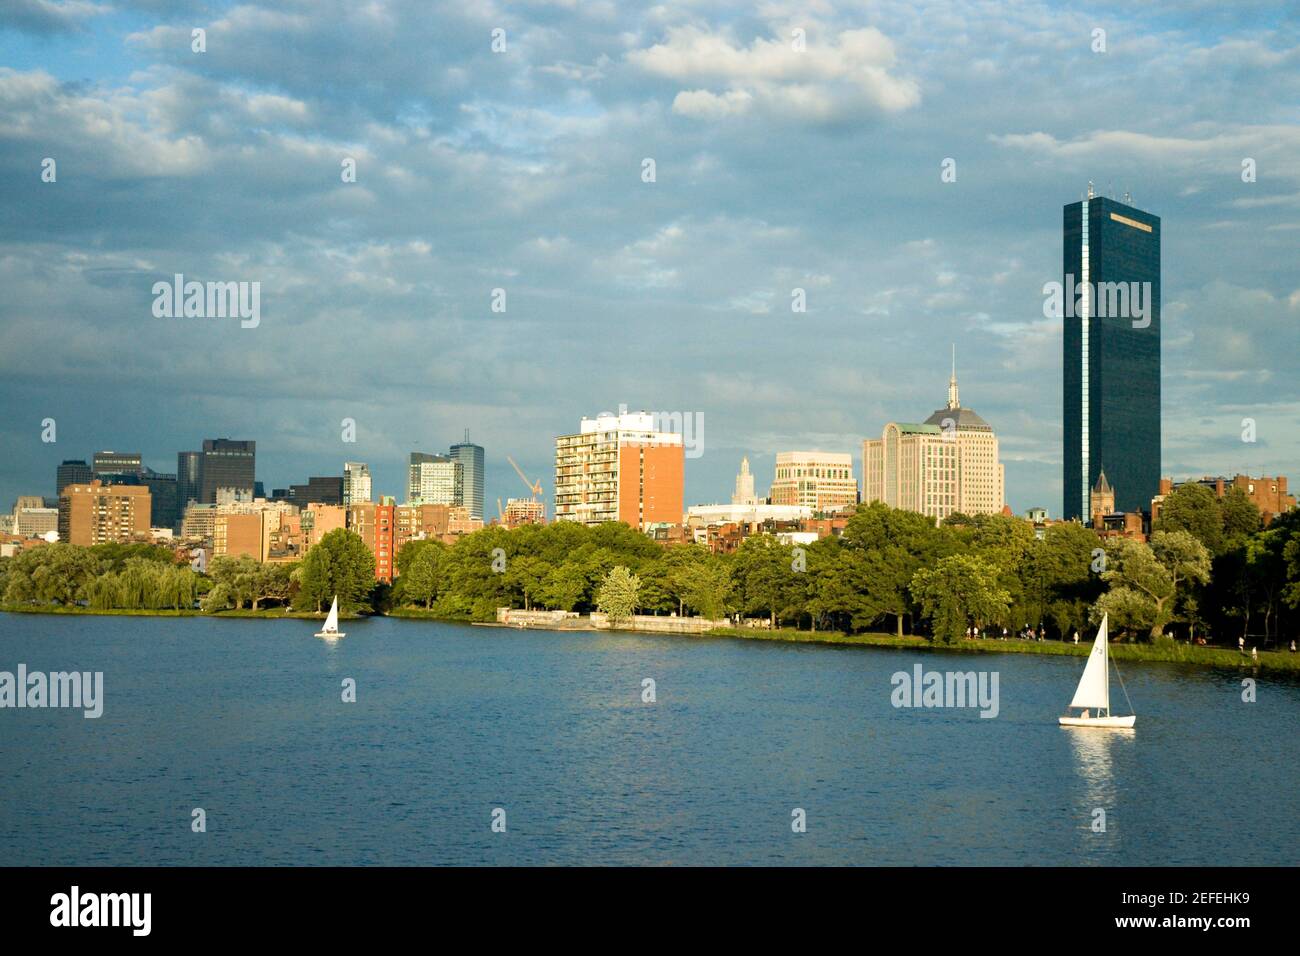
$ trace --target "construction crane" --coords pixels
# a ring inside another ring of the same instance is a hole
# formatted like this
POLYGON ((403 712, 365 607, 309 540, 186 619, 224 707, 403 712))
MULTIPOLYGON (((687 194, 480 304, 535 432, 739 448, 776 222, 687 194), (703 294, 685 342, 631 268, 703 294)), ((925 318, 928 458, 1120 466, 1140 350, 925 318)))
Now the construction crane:
POLYGON ((509 455, 507 459, 531 493, 532 501, 537 501, 538 496, 542 495, 543 491, 540 480, 535 482, 530 481, 522 470, 509 455))

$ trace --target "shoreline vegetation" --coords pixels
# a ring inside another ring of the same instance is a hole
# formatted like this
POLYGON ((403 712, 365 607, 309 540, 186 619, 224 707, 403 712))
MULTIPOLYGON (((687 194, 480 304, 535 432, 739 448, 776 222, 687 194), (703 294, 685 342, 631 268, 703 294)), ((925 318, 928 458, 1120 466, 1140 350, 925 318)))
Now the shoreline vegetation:
MULTIPOLYGON (((727 627, 691 634, 578 624, 566 627, 469 621, 462 617, 448 617, 431 610, 416 608, 394 608, 383 614, 347 614, 347 619, 378 617, 562 633, 571 632, 634 634, 692 639, 720 638, 846 647, 899 649, 958 654, 1023 654, 1085 658, 1091 650, 1091 640, 1081 640, 1079 644, 1054 640, 1039 641, 989 638, 966 639, 951 643, 937 643, 923 636, 867 632, 851 634, 829 631, 813 631, 788 628, 727 627)), ((1261 652, 1257 661, 1233 649, 1190 645, 1169 640, 1150 643, 1111 642, 1110 652, 1113 659, 1127 663, 1175 663, 1221 670, 1264 672, 1300 677, 1300 654, 1283 650, 1261 652)), ((97 609, 79 606, 40 605, 0 605, 0 613, 108 616, 201 617, 236 619, 284 619, 321 620, 327 614, 279 607, 274 608, 212 611, 161 609, 97 609)))
POLYGON ((250 556, 218 555, 204 562, 186 545, 41 543, 0 558, 0 607, 14 612, 320 620, 335 598, 345 618, 372 615, 554 630, 617 629, 835 645, 1082 656, 1103 614, 1109 616, 1115 660, 1185 663, 1233 670, 1300 672, 1300 656, 1290 651, 1300 634, 1300 510, 1275 516, 1266 527, 1256 506, 1237 488, 1220 499, 1201 485, 1188 485, 1167 496, 1151 540, 1100 536, 1077 522, 1053 524, 1038 536, 1031 522, 1008 515, 951 515, 938 524, 923 515, 874 503, 858 506, 837 534, 795 545, 773 528, 746 536, 733 550, 695 543, 665 544, 623 523, 490 526, 447 542, 422 537, 396 544, 394 580, 377 580, 373 548, 354 529, 332 529, 295 561, 259 561, 250 556))

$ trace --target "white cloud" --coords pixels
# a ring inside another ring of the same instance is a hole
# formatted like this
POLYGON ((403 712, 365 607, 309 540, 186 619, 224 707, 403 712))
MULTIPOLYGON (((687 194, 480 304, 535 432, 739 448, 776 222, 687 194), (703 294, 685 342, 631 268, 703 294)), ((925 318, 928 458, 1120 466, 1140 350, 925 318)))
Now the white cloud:
POLYGON ((669 27, 666 41, 627 54, 628 61, 646 72, 692 86, 675 95, 673 107, 677 114, 704 119, 717 119, 745 114, 757 107, 784 117, 823 122, 866 113, 897 113, 920 103, 920 89, 914 81, 891 74, 896 58, 892 41, 875 28, 845 30, 823 41, 815 33, 808 38, 805 50, 795 50, 789 40, 757 38, 747 47, 734 42, 727 34, 696 26, 669 27))

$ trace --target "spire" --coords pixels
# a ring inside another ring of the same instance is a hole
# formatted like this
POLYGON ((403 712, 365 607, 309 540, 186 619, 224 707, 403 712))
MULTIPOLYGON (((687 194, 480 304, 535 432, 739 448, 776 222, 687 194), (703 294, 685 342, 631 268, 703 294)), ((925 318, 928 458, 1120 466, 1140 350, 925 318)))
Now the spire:
POLYGON ((959 408, 958 388, 955 367, 955 342, 952 347, 952 371, 948 388, 948 399, 947 408, 951 410, 959 408))

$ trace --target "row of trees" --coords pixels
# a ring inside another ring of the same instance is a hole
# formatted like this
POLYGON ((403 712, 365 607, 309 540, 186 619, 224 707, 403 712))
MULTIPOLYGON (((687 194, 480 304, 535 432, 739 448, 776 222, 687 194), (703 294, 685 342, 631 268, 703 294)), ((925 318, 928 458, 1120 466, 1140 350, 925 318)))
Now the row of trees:
POLYGON ((382 613, 394 606, 420 608, 450 619, 491 620, 499 606, 606 612, 617 618, 631 613, 764 616, 772 625, 851 631, 886 627, 954 642, 972 625, 996 631, 1043 626, 1058 636, 1084 630, 1108 612, 1115 630, 1149 638, 1172 630, 1235 642, 1238 634, 1263 645, 1294 636, 1300 619, 1300 515, 1289 512, 1265 527, 1249 498, 1235 490, 1221 500, 1202 486, 1187 486, 1169 495, 1150 543, 1117 538, 1104 543, 1080 524, 1052 525, 1040 540, 1024 520, 998 515, 952 516, 939 527, 921 515, 876 504, 860 506, 841 535, 794 547, 770 535, 750 536, 733 555, 716 555, 697 545, 663 547, 622 523, 590 528, 570 523, 507 530, 491 526, 448 545, 436 540, 410 541, 396 558, 400 575, 392 588, 374 581, 374 559, 357 534, 333 530, 297 564, 261 564, 249 558, 218 558, 202 576, 163 548, 145 545, 43 546, 0 561, 0 599, 5 603, 85 603, 96 608, 188 608, 198 600, 206 610, 284 606, 320 612, 336 594, 345 610, 382 613))
POLYGON ((890 626, 898 633, 921 631, 947 641, 960 639, 970 626, 1015 632, 1028 625, 1063 636, 1089 628, 1108 612, 1115 630, 1146 638, 1173 631, 1233 641, 1238 633, 1265 644, 1294 633, 1300 604, 1300 515, 1283 515, 1264 530, 1257 508, 1238 490, 1220 500, 1202 486, 1187 486, 1170 495, 1150 543, 1124 539, 1102 540, 1079 524, 1055 524, 1039 539, 1027 521, 1000 515, 952 516, 939 528, 921 515, 876 504, 860 506, 842 535, 799 547, 783 544, 773 536, 750 536, 733 555, 713 555, 700 546, 661 547, 623 524, 587 528, 572 524, 485 529, 450 546, 436 541, 411 542, 397 557, 401 575, 390 598, 394 604, 419 607, 450 618, 490 619, 498 606, 588 611, 607 607, 609 593, 633 593, 636 612, 694 614, 714 618, 735 614, 766 617, 772 625, 857 630, 890 626))
POLYGON ((124 609, 193 609, 197 603, 206 611, 284 606, 319 612, 337 594, 343 607, 353 611, 369 611, 375 598, 374 558, 357 535, 341 529, 330 533, 298 563, 260 563, 251 557, 217 557, 204 575, 192 570, 187 560, 164 546, 107 544, 87 547, 58 543, 27 549, 10 558, 0 558, 0 603, 11 605, 31 604, 84 605, 97 610, 124 609))

